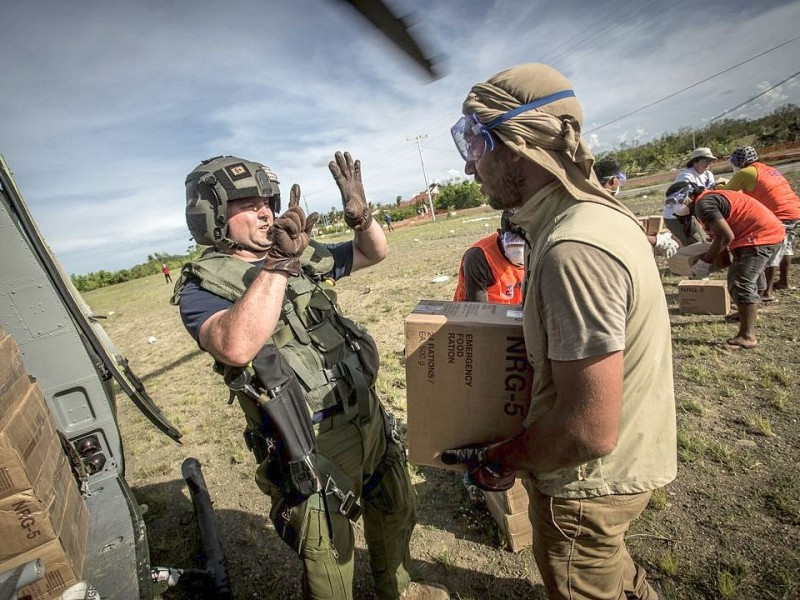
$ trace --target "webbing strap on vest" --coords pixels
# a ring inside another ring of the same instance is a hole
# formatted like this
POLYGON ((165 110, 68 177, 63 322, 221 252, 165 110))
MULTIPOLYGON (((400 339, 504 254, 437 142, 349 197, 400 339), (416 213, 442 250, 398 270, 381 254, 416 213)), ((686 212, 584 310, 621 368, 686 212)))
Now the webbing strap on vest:
POLYGON ((348 356, 342 361, 338 363, 345 372, 354 389, 356 398, 355 404, 358 409, 359 418, 362 425, 367 423, 370 419, 369 400, 370 396, 369 391, 369 386, 361 370, 361 364, 360 359, 357 353, 353 353, 348 356))
POLYGON ((404 464, 407 464, 407 460, 406 451, 397 429, 397 422, 394 415, 382 410, 384 418, 384 431, 386 439, 386 446, 383 457, 374 472, 362 485, 362 498, 366 497, 373 490, 379 485, 391 465, 388 459, 390 445, 395 444, 401 451, 401 456, 404 464))

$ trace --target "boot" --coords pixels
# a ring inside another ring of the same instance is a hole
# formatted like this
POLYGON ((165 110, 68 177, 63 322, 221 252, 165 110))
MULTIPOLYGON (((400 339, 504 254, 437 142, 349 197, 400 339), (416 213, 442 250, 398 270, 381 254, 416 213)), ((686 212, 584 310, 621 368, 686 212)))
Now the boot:
POLYGON ((412 582, 402 596, 402 600, 450 600, 450 596, 448 590, 442 586, 431 584, 424 584, 412 582))

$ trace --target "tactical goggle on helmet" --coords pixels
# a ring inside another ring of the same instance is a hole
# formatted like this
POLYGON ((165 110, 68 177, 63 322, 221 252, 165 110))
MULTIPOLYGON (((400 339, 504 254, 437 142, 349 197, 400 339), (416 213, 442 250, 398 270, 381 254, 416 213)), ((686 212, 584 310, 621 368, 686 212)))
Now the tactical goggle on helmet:
POLYGON ((241 198, 260 197, 267 198, 273 214, 280 212, 280 198, 279 181, 270 168, 265 165, 232 156, 218 156, 203 161, 186 177, 186 219, 191 235, 198 244, 216 246, 220 244, 232 246, 233 242, 227 238, 227 224, 228 202, 241 198))
POLYGON ((462 158, 466 161, 477 161, 482 157, 486 150, 493 151, 494 147, 494 141, 491 135, 490 130, 520 114, 568 97, 575 97, 574 90, 563 90, 552 94, 548 95, 518 107, 503 114, 484 125, 480 122, 474 113, 460 118, 451 128, 451 135, 462 158))

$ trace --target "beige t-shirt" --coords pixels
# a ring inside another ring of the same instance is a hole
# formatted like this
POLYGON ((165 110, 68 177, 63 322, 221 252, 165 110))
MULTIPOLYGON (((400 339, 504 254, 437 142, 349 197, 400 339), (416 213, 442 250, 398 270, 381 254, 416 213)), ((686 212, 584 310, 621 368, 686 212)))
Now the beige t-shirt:
POLYGON ((567 361, 583 359, 625 349, 626 319, 632 304, 633 284, 626 270, 606 252, 594 246, 572 241, 557 244, 544 255, 538 284, 540 297, 552 300, 540 304, 548 337, 547 355, 550 360, 567 361))

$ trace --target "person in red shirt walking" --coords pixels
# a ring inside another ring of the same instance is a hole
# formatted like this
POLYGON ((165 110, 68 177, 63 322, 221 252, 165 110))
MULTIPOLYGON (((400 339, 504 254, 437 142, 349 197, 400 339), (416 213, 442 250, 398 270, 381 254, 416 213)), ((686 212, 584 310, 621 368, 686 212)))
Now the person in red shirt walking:
POLYGON ((524 275, 524 256, 525 240, 513 230, 508 219, 514 214, 514 210, 505 210, 501 217, 501 227, 494 233, 480 240, 464 253, 460 266, 457 287, 452 300, 501 304, 520 304, 522 300, 522 283, 524 275))
POLYGON ((172 281, 169 267, 165 264, 162 264, 162 274, 164 275, 165 279, 165 283, 171 283, 172 281))
POLYGON ((717 257, 729 249, 733 255, 727 278, 729 292, 738 309, 740 325, 737 335, 726 342, 731 345, 746 348, 754 348, 757 344, 755 325, 758 305, 762 300, 759 292, 766 288, 764 269, 769 260, 778 252, 785 235, 783 224, 768 208, 753 198, 739 191, 721 190, 705 190, 689 182, 677 182, 667 189, 667 202, 673 204, 676 217, 685 221, 694 216, 712 237, 712 242, 708 252, 696 258, 690 274, 693 279, 700 279, 708 276, 717 257))
POLYGON ((732 151, 729 161, 736 172, 731 179, 722 189, 743 191, 763 204, 773 212, 783 224, 785 229, 784 241, 779 251, 768 264, 765 270, 767 287, 763 298, 766 302, 773 298, 773 289, 785 289, 789 287, 789 275, 800 216, 800 199, 784 176, 775 168, 759 162, 756 150, 750 146, 742 146, 732 151), (774 282, 776 269, 780 270, 778 279, 774 282))

